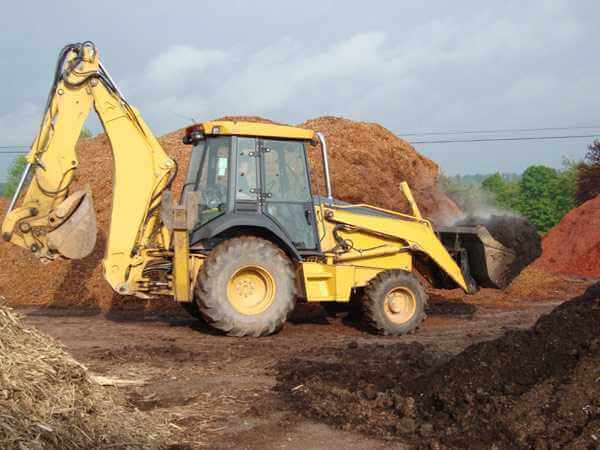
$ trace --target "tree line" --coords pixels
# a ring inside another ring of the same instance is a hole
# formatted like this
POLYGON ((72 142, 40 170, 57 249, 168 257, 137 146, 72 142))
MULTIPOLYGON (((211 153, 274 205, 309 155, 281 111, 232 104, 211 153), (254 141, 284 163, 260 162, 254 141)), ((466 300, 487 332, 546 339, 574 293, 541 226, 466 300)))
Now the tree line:
POLYGON ((506 173, 497 173, 489 175, 441 176, 440 186, 457 204, 467 214, 478 215, 492 213, 503 213, 510 212, 522 215, 532 222, 540 232, 546 232, 560 221, 569 210, 600 194, 600 141, 594 141, 588 148, 584 160, 579 162, 565 160, 560 170, 542 165, 531 165, 522 174, 506 173))

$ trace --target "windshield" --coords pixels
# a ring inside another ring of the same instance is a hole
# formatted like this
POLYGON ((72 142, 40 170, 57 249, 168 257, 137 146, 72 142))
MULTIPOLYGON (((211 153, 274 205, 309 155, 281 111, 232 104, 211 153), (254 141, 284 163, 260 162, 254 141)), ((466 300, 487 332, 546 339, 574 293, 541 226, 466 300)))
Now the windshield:
POLYGON ((194 191, 199 192, 199 210, 198 225, 202 225, 223 213, 227 203, 229 179, 229 165, 231 141, 231 137, 210 137, 194 146, 190 160, 186 182, 183 192, 194 191))

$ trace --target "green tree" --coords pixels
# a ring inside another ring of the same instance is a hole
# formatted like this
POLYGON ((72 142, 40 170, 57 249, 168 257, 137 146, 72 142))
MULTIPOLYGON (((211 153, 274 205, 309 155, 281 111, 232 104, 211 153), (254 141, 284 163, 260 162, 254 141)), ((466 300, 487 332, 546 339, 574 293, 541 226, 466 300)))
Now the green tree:
POLYGON ((577 206, 595 197, 600 194, 600 140, 595 140, 588 148, 584 161, 577 166, 577 179, 576 198, 577 206))
POLYGON ((528 167, 523 174, 521 182, 521 192, 517 209, 526 216, 539 230, 544 232, 556 225, 565 214, 574 207, 576 179, 575 171, 568 168, 562 171, 540 165, 528 167))
POLYGON ((531 221, 539 230, 545 232, 558 223, 565 213, 574 207, 575 194, 577 183, 578 163, 566 160, 563 163, 564 169, 559 171, 552 168, 540 165, 529 166, 519 178, 498 173, 489 176, 482 181, 482 189, 492 195, 492 204, 503 209, 512 210, 521 214, 531 221))
POLYGON ((498 172, 487 177, 482 181, 481 185, 484 191, 492 195, 497 207, 511 210, 517 208, 520 190, 520 185, 516 177, 506 177, 498 172))
POLYGON ((489 176, 482 181, 482 187, 489 192, 496 194, 503 192, 505 188, 505 184, 503 179, 500 173, 496 172, 495 174, 489 176))
POLYGON ((83 127, 81 131, 79 139, 87 139, 93 137, 92 131, 87 128, 88 127, 83 127))
POLYGON ((3 194, 8 197, 12 196, 15 192, 22 175, 25 169, 27 162, 25 156, 19 156, 14 160, 9 169, 8 177, 5 185, 3 194))

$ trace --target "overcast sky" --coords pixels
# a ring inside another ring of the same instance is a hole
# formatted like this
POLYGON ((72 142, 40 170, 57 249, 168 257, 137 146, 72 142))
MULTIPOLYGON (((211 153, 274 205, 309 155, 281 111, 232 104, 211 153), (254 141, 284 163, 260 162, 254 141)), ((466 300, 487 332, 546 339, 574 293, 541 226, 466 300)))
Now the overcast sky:
MULTIPOLYGON (((434 1, 412 2, 392 1, 235 1, 221 2, 185 1, 71 1, 33 2, 28 0, 3 4, 0 46, 0 145, 31 143, 38 125, 58 51, 67 42, 95 40, 103 61, 123 91, 158 135, 187 125, 192 119, 203 120, 224 115, 259 115, 290 124, 318 116, 334 115, 379 123, 400 135, 412 132, 600 125, 600 105, 596 86, 600 78, 600 42, 598 30, 599 1, 434 1)), ((559 167, 563 156, 581 159, 591 138, 562 141, 417 145, 419 150, 440 164, 445 173, 488 173, 496 171, 521 171, 530 164, 540 163, 559 167)), ((600 134, 600 126, 596 129, 523 134, 600 134)), ((0 155, 0 180, 10 157, 0 155)), ((474 138, 468 135, 450 138, 474 138)))

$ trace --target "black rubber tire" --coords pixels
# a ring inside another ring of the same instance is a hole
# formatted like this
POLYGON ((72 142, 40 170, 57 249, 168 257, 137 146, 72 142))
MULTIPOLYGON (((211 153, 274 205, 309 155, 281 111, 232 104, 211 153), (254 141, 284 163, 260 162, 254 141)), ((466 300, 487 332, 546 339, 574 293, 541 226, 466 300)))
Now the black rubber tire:
POLYGON ((252 236, 243 236, 226 240, 213 249, 201 269, 195 289, 195 300, 202 315, 211 326, 231 336, 263 336, 276 332, 283 326, 294 307, 296 295, 295 274, 292 262, 278 246, 267 240, 252 236), (274 300, 264 312, 251 315, 242 314, 233 307, 227 296, 227 285, 231 276, 240 268, 249 265, 259 265, 270 274, 275 283, 274 300))
POLYGON ((179 303, 186 312, 187 313, 192 317, 196 319, 203 320, 205 320, 204 319, 195 301, 191 301, 193 302, 181 302, 179 303))
POLYGON ((388 335, 399 335, 415 332, 426 316, 425 310, 427 305, 428 298, 420 282, 416 276, 409 272, 398 270, 387 270, 380 273, 371 280, 365 289, 362 304, 363 321, 369 329, 379 334, 388 335), (401 287, 409 289, 412 293, 415 300, 415 312, 409 320, 403 323, 395 323, 388 317, 385 311, 385 299, 387 294, 394 289, 401 287))

